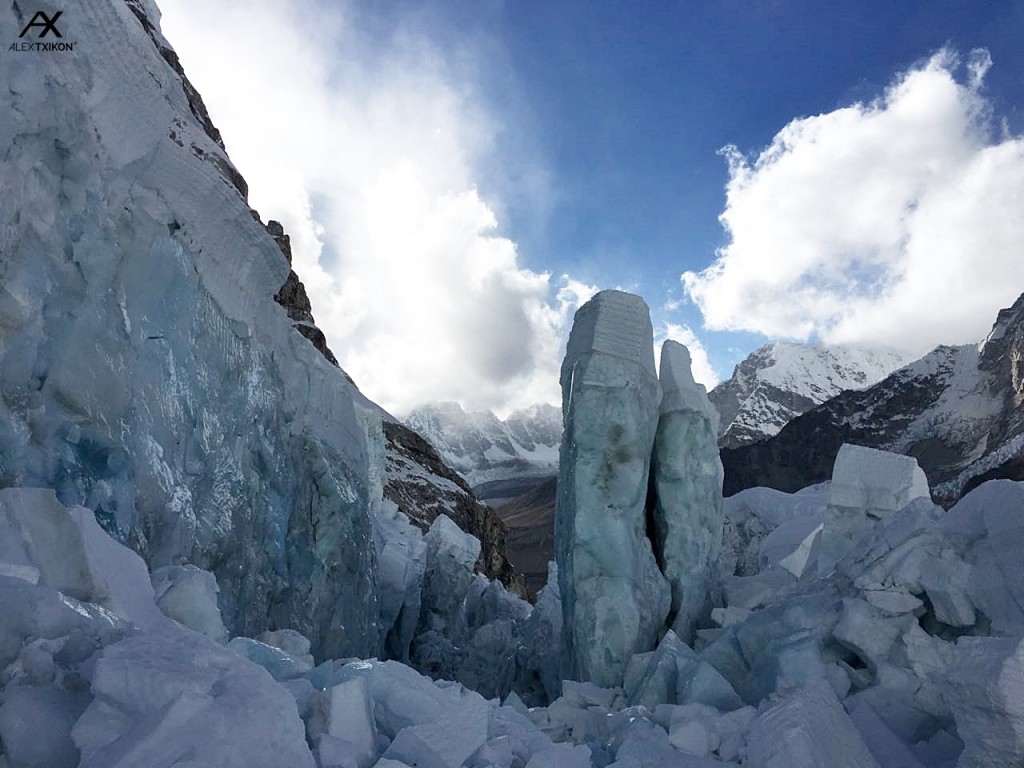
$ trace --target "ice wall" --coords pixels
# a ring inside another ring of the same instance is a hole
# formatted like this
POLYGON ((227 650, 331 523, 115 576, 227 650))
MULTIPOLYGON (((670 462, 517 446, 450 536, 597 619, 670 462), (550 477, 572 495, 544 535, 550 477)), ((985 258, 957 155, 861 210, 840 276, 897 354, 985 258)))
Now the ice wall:
POLYGON ((652 462, 654 547, 660 566, 671 587, 672 598, 669 622, 675 633, 687 643, 692 642, 696 623, 710 613, 709 595, 722 540, 724 509, 722 493, 723 472, 717 444, 718 414, 709 402, 705 388, 693 380, 689 351, 681 344, 668 339, 661 349, 660 381, 663 394, 652 462))
MULTIPOLYGON (((151 568, 188 561, 217 575, 222 609, 230 632, 254 635, 273 627, 292 627, 311 637, 317 655, 374 655, 379 646, 376 574, 370 535, 370 466, 357 389, 300 336, 272 297, 288 276, 288 264, 244 200, 244 184, 224 153, 197 96, 174 67, 176 59, 157 29, 158 13, 148 3, 88 2, 61 18, 65 40, 76 42, 72 52, 8 53, 0 70, 0 144, 5 152, 0 178, 0 486, 52 486, 63 503, 89 506, 105 529, 140 553, 151 568)), ((29 12, 14 4, 0 11, 0 38, 16 40, 29 12)))
POLYGON ((561 371, 564 428, 560 459, 558 510, 556 520, 556 551, 563 607, 563 676, 609 686, 619 684, 631 655, 654 647, 669 608, 670 590, 656 563, 647 534, 646 506, 650 460, 657 428, 660 391, 653 359, 653 333, 647 307, 641 298, 618 291, 602 291, 577 310, 561 371))

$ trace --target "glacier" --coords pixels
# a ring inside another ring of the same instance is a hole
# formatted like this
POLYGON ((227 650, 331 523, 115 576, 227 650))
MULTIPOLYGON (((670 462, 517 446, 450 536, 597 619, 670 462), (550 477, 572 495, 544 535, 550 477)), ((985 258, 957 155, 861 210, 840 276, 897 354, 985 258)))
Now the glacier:
MULTIPOLYGON (((600 293, 577 314, 566 358, 558 559, 534 605, 483 574, 500 556, 500 535, 486 542, 456 524, 465 507, 440 493, 428 518, 414 489, 435 482, 405 454, 388 453, 389 416, 366 398, 274 299, 291 278, 279 228, 264 227, 246 204, 243 182, 159 29, 159 11, 147 0, 84 0, 75 9, 76 32, 117 55, 19 56, 2 59, 0 250, 0 763, 9 768, 228 766, 505 768, 662 766, 986 768, 1024 762, 1024 568, 1024 483, 996 479, 972 489, 947 511, 933 503, 913 459, 851 445, 841 448, 828 482, 790 494, 757 487, 722 500, 713 411, 691 376, 686 348, 667 343, 656 376, 649 316, 641 298, 615 291, 600 293), (400 503, 387 495, 399 481, 408 485, 400 503)), ((14 37, 26 18, 17 4, 0 13, 0 28, 14 37)))
MULTIPOLYGON (((90 766, 253 765, 510 768, 514 766, 856 766, 894 768, 1004 766, 1024 758, 1019 701, 1024 691, 1019 610, 1024 583, 1004 566, 1001 580, 985 567, 1012 559, 1024 530, 1024 484, 1000 479, 978 487, 947 513, 921 496, 875 521, 823 577, 813 547, 802 579, 758 554, 787 523, 821 520, 834 494, 824 487, 793 496, 763 489, 723 508, 727 523, 767 535, 730 541, 754 554, 730 561, 747 574, 713 576, 710 601, 734 617, 717 628, 704 623, 689 644, 665 626, 657 643, 628 657, 621 686, 560 679, 562 613, 557 567, 534 608, 471 569, 480 543, 442 516, 409 559, 426 556, 425 577, 450 599, 426 598, 421 627, 453 626, 437 635, 445 670, 478 690, 447 680, 433 680, 395 660, 329 658, 314 666, 308 639, 290 628, 219 642, 205 630, 221 625, 212 574, 193 567, 147 571, 141 558, 102 531, 86 508, 61 506, 50 489, 0 489, 0 605, 5 609, 0 622, 0 740, 9 766, 90 766), (158 601, 168 585, 185 579, 180 604, 164 616, 158 601), (947 615, 939 590, 962 611, 947 615), (955 615, 967 629, 944 622, 955 615)), ((906 488, 905 457, 872 453, 874 487, 894 494, 906 488)), ((835 484, 849 471, 838 464, 835 484)))

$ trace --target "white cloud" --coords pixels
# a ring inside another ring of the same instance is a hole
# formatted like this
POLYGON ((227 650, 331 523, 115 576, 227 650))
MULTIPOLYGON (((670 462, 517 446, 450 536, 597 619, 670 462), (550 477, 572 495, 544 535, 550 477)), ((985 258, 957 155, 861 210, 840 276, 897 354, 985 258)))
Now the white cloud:
POLYGON ((564 276, 560 280, 520 267, 515 244, 498 233, 494 206, 481 197, 476 184, 492 152, 499 125, 481 106, 470 77, 473 51, 459 52, 460 71, 454 73, 413 21, 384 34, 366 31, 364 6, 346 3, 280 3, 269 0, 163 0, 163 29, 204 98, 233 159, 249 183, 251 204, 266 218, 280 219, 292 238, 294 265, 310 295, 315 316, 341 363, 367 395, 398 414, 425 400, 455 399, 472 409, 491 408, 501 411, 539 401, 558 402, 558 366, 571 314, 593 289, 564 276))
POLYGON ((974 51, 965 63, 945 49, 899 77, 877 101, 791 121, 754 160, 745 159, 733 146, 723 150, 730 167, 726 207, 720 218, 731 239, 707 270, 682 274, 684 288, 703 313, 707 329, 756 331, 769 336, 888 346, 919 354, 940 343, 966 343, 983 339, 999 308, 1010 305, 1024 289, 1020 244, 1024 241, 1024 138, 996 134, 981 84, 991 63, 986 51, 974 51))
POLYGON ((695 381, 705 386, 710 391, 720 380, 710 361, 706 349, 701 341, 689 326, 666 322, 663 327, 655 332, 655 360, 660 362, 660 346, 666 340, 672 340, 680 343, 687 347, 691 360, 691 368, 695 381))

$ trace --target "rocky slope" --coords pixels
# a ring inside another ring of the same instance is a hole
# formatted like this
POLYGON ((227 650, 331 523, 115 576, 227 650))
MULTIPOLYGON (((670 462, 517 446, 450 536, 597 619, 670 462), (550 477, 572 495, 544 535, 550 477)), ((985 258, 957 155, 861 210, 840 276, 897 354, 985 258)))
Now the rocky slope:
POLYGON ((524 578, 526 588, 534 595, 546 584, 548 563, 554 560, 554 524, 557 493, 557 477, 551 477, 529 491, 498 506, 495 510, 507 528, 506 549, 507 557, 524 578))
POLYGON ((465 412, 458 403, 445 402, 420 405, 405 418, 405 424, 423 436, 440 454, 447 463, 459 472, 482 498, 495 505, 529 491, 557 473, 558 453, 562 425, 560 409, 550 405, 540 404, 512 412, 503 422, 490 412, 465 412))
POLYGON ((719 446, 730 448, 757 442, 773 436, 792 419, 845 390, 860 390, 877 382, 908 361, 897 353, 852 347, 776 342, 758 348, 736 367, 731 377, 711 390, 709 397, 721 416, 719 446))
POLYGON ((793 420, 774 437, 762 443, 722 450, 726 494, 761 485, 792 491, 828 478, 839 446, 846 441, 914 456, 926 473, 936 499, 949 504, 983 479, 1020 477, 1024 439, 1024 372, 1024 295, 1013 306, 1000 312, 991 334, 980 346, 940 347, 919 360, 896 371, 879 383, 860 392, 845 392, 793 420))
POLYGON ((463 530, 477 537, 482 544, 476 569, 490 578, 500 580, 513 592, 523 596, 527 594, 522 577, 506 553, 508 534, 506 525, 495 511, 479 499, 463 478, 444 462, 433 447, 418 434, 396 421, 385 421, 383 425, 386 442, 386 481, 384 487, 384 498, 392 502, 424 533, 441 513, 447 515, 463 530))

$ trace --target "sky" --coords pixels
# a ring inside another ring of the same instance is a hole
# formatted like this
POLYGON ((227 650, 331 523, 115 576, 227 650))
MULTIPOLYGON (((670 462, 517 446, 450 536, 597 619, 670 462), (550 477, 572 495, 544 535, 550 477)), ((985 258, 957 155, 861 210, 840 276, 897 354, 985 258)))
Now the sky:
POLYGON ((671 337, 690 347, 696 380, 712 387, 754 348, 776 339, 881 347, 915 358, 937 345, 980 342, 1000 310, 1024 291, 1024 4, 1017 2, 803 2, 780 0, 721 0, 715 3, 553 0, 297 0, 162 0, 162 28, 201 94, 264 220, 278 219, 292 237, 294 264, 310 295, 315 316, 340 362, 365 393, 400 417, 422 401, 451 400, 502 414, 535 402, 559 402, 558 371, 574 310, 598 289, 617 288, 641 294, 651 308, 656 343, 671 337))

